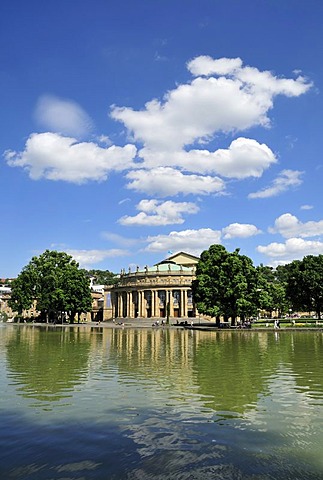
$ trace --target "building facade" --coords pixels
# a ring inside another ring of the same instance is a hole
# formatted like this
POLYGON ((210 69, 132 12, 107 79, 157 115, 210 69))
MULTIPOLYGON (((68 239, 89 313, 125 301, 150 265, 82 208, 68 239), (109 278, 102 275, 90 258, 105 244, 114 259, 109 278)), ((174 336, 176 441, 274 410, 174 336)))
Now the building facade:
POLYGON ((9 318, 13 318, 14 314, 8 304, 9 299, 10 301, 11 293, 11 288, 7 286, 0 286, 0 321, 4 320, 3 319, 7 320, 9 318))
POLYGON ((195 267, 199 259, 182 251, 151 267, 146 267, 141 270, 137 267, 136 271, 121 272, 118 283, 115 285, 106 287, 104 297, 104 320, 130 318, 170 318, 183 319, 196 316, 196 308, 193 300, 191 287, 195 274, 195 267))

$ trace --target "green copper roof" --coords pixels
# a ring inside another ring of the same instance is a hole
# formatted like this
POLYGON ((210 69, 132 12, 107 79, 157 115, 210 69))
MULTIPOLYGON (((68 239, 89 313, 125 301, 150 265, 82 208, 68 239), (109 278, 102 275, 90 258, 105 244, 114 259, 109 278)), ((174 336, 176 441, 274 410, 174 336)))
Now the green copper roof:
POLYGON ((152 273, 158 274, 159 273, 165 274, 166 273, 171 273, 171 272, 180 274, 181 273, 188 273, 192 274, 194 270, 194 267, 188 267, 176 264, 172 262, 167 263, 159 264, 150 267, 147 266, 139 270, 139 266, 135 271, 128 270, 127 272, 124 268, 121 272, 120 276, 129 275, 152 273))

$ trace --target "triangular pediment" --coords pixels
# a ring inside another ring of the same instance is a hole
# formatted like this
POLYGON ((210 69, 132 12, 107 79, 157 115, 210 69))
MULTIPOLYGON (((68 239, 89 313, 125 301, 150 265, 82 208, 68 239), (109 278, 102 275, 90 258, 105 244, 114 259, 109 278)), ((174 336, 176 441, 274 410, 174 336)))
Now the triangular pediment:
POLYGON ((194 266, 198 263, 199 259, 199 257, 183 252, 178 252, 176 253, 171 255, 162 261, 157 264, 160 264, 170 262, 179 265, 188 266, 186 267, 194 266))

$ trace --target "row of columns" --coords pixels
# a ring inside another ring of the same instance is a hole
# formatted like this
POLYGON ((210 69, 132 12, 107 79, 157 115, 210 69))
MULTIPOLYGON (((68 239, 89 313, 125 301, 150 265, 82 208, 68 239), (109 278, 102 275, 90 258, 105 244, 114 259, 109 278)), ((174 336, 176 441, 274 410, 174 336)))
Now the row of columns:
POLYGON ((169 313, 170 317, 175 317, 175 310, 178 310, 178 316, 184 318, 188 316, 188 293, 191 289, 176 289, 159 290, 155 289, 130 291, 123 291, 115 292, 115 316, 131 318, 140 317, 144 318, 151 317, 161 317, 161 310, 164 310, 164 317, 166 317, 167 313, 166 309, 169 304, 169 313), (165 293, 165 299, 162 307, 160 303, 159 291, 165 293), (179 292, 178 305, 174 302, 174 291, 179 292), (150 303, 147 302, 147 295, 150 294, 150 303))

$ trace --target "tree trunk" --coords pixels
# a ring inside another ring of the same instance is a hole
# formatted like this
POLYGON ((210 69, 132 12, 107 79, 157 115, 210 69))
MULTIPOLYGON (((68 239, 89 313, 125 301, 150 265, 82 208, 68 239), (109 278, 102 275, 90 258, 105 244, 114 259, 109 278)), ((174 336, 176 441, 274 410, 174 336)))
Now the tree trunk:
POLYGON ((76 312, 72 311, 70 315, 70 323, 73 324, 74 324, 74 320, 75 318, 76 312))

